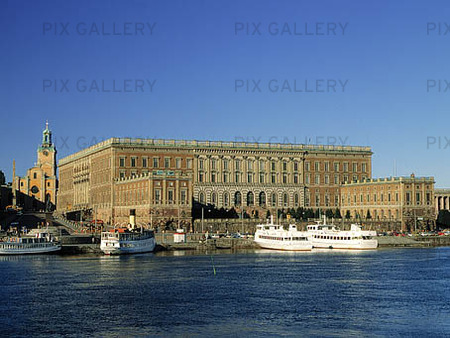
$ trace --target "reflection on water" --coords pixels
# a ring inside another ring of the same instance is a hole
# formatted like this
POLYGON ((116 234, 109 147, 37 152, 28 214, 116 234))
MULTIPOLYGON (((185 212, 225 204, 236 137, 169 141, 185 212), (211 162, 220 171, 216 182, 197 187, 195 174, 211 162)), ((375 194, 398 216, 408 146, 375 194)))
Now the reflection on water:
POLYGON ((180 335, 292 335, 348 336, 353 335, 416 335, 450 335, 450 297, 447 292, 450 275, 450 248, 432 249, 383 249, 375 251, 360 251, 322 250, 318 252, 281 252, 266 250, 239 252, 223 251, 207 252, 183 251, 123 256, 22 256, 0 257, 0 284, 0 321, 3 335, 91 335, 104 336, 153 335, 173 336, 180 335))

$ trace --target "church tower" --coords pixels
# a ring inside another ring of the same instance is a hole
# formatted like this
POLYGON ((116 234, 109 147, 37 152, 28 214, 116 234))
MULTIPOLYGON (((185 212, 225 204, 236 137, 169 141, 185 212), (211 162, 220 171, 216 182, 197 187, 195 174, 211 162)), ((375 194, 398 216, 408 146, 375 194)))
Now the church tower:
POLYGON ((38 147, 37 162, 37 166, 41 168, 49 178, 50 177, 56 176, 56 150, 52 142, 52 134, 48 126, 48 122, 46 122, 46 127, 42 134, 42 144, 38 147))
POLYGON ((39 146, 37 152, 37 162, 35 166, 27 170, 27 175, 22 177, 15 176, 14 181, 14 188, 19 194, 18 204, 28 209, 39 210, 45 210, 49 211, 54 209, 56 205, 56 197, 58 187, 56 157, 56 149, 52 142, 52 134, 49 128, 47 121, 46 126, 42 134, 42 142, 39 146))

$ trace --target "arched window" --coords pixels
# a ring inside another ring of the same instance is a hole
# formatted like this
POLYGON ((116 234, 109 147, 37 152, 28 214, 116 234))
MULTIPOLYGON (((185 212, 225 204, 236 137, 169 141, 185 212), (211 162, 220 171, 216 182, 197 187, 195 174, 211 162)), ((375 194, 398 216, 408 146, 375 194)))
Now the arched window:
POLYGON ((212 192, 210 198, 211 196, 211 204, 215 205, 217 202, 217 194, 214 192, 212 192))
POLYGON ((229 196, 228 192, 224 192, 223 197, 223 202, 224 206, 228 206, 229 204, 229 196))
POLYGON ((264 207, 266 204, 266 196, 265 192, 260 192, 259 197, 259 206, 264 207))
POLYGON ((234 199, 234 204, 237 206, 241 205, 242 197, 241 198, 241 194, 238 190, 235 194, 234 199))
POLYGON ((204 204, 205 204, 205 196, 203 192, 200 192, 199 195, 199 203, 204 204))
POLYGON ((286 208, 288 206, 288 202, 289 200, 288 195, 289 194, 285 193, 283 195, 283 204, 286 208))
POLYGON ((299 196, 296 192, 294 195, 294 204, 297 208, 299 205, 299 196))
POLYGON ((274 193, 272 193, 271 198, 271 203, 272 207, 276 207, 277 203, 277 201, 276 194, 274 193))
POLYGON ((252 193, 251 191, 247 193, 247 206, 253 206, 254 204, 254 196, 253 191, 252 193))

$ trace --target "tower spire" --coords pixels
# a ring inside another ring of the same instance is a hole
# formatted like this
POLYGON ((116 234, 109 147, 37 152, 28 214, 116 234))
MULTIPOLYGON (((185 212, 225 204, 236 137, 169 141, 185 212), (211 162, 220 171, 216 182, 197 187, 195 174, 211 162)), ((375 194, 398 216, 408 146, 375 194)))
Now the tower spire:
POLYGON ((48 120, 46 120, 46 126, 44 131, 43 132, 42 143, 42 147, 48 147, 52 146, 51 133, 48 126, 48 120))

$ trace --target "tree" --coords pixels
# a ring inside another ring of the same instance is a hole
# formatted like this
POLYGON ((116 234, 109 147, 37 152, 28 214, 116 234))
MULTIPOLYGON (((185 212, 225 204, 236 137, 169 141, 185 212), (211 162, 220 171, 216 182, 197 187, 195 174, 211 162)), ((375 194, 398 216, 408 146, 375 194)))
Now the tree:
POLYGON ((342 217, 339 209, 337 208, 336 208, 334 213, 334 217, 337 219, 341 219, 342 217))
POLYGON ((334 216, 334 214, 332 210, 330 209, 326 209, 326 210, 325 214, 327 218, 333 218, 334 216))
POLYGON ((6 181, 5 176, 3 172, 3 171, 0 170, 0 185, 4 185, 6 181))
POLYGON ((440 229, 450 228, 450 212, 447 210, 440 210, 437 218, 436 223, 440 229))
POLYGON ((348 210, 347 209, 345 217, 346 219, 350 219, 351 217, 350 211, 348 210))

